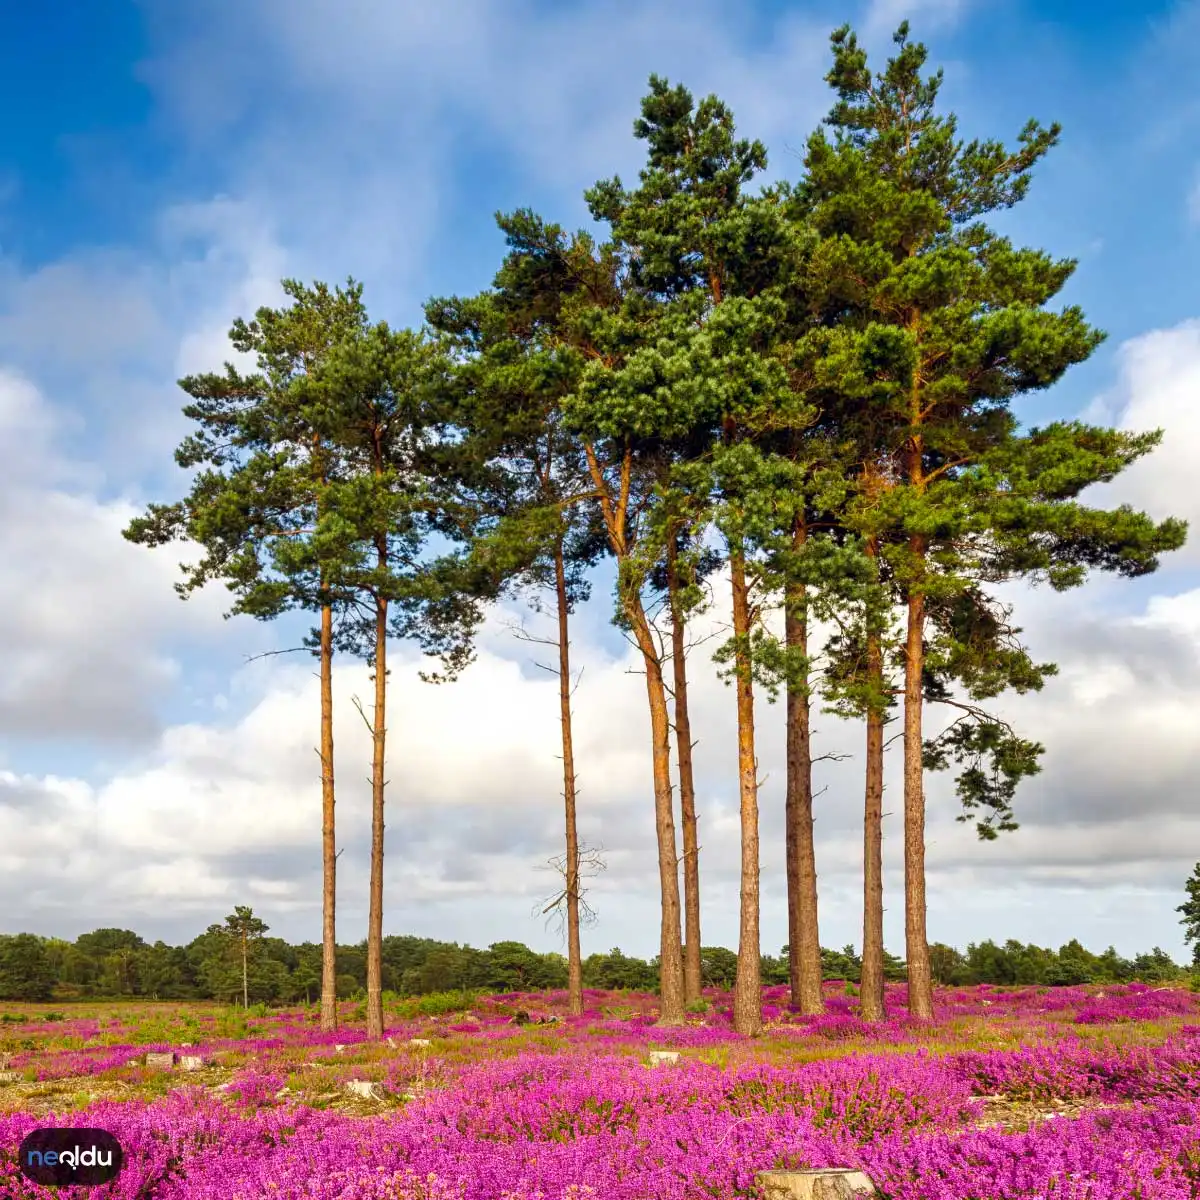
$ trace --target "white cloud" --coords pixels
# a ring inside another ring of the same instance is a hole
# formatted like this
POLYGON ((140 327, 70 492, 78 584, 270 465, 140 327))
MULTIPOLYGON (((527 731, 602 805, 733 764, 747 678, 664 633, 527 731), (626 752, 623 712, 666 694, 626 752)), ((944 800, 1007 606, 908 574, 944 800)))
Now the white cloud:
POLYGON ((336 263, 414 305, 424 297, 411 291, 428 265, 435 232, 454 239, 460 203, 476 203, 481 174, 518 168, 526 180, 509 207, 550 195, 581 216, 580 192, 601 175, 636 172, 643 154, 629 134, 651 71, 685 82, 699 95, 715 89, 733 105, 743 131, 768 141, 779 169, 792 174, 785 147, 799 147, 830 101, 822 76, 835 16, 784 15, 758 31, 713 2, 587 3, 566 8, 476 0, 450 7, 399 6, 376 0, 333 6, 314 0, 212 4, 201 17, 173 8, 156 9, 159 51, 145 68, 146 77, 193 147, 208 157, 220 151, 231 190, 241 197, 268 198, 285 242, 309 265, 336 263))
POLYGON ((922 36, 922 30, 939 28, 956 23, 967 6, 967 0, 872 0, 868 5, 863 27, 871 35, 891 34, 902 21, 907 20, 914 26, 913 34, 918 37, 922 36))
MULTIPOLYGON (((0 677, 0 726, 10 746, 95 740, 117 746, 153 738, 161 726, 160 704, 179 686, 179 664, 169 644, 181 638, 207 640, 218 634, 230 645, 219 615, 223 598, 213 592, 183 606, 172 589, 184 550, 148 551, 125 542, 120 531, 137 512, 127 501, 98 499, 95 489, 103 477, 94 465, 80 465, 62 449, 63 436, 77 427, 78 417, 53 408, 29 380, 8 369, 0 372, 0 557, 6 565, 0 576, 0 654, 6 666, 0 677)), ((241 647, 244 638, 236 634, 232 644, 241 647)))
POLYGON ((1154 331, 1127 341, 1118 350, 1118 386, 1083 414, 1084 419, 1110 421, 1126 431, 1163 430, 1162 445, 1119 476, 1112 484, 1094 489, 1094 496, 1108 502, 1128 502, 1160 519, 1171 515, 1190 521, 1190 541, 1172 560, 1194 564, 1200 561, 1200 490, 1195 487, 1196 462, 1200 462, 1200 407, 1195 400, 1200 391, 1200 320, 1188 320, 1171 329, 1154 331))

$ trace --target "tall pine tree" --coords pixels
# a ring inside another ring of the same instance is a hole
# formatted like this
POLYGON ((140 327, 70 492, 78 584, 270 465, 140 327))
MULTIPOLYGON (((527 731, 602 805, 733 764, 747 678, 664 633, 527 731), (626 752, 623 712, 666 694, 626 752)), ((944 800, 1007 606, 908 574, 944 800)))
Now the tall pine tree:
POLYGON ((229 338, 238 353, 255 355, 258 371, 246 376, 227 363, 224 371, 188 377, 179 384, 192 399, 183 412, 197 426, 176 451, 176 462, 187 471, 199 467, 187 497, 177 503, 152 505, 123 532, 128 540, 153 547, 184 539, 201 547, 200 561, 183 568, 184 579, 176 588, 183 598, 210 581, 222 580, 236 598, 229 612, 269 620, 297 607, 320 614, 315 649, 320 665, 320 740, 323 886, 321 1028, 336 1027, 336 865, 332 674, 335 605, 340 601, 312 539, 326 510, 328 489, 342 467, 325 433, 331 416, 304 386, 338 344, 364 329, 368 321, 359 286, 352 279, 344 289, 285 280, 282 286, 291 304, 280 308, 261 307, 252 321, 235 320, 229 338))
MULTIPOLYGON (((838 323, 813 333, 807 341, 830 385, 854 379, 854 421, 871 431, 872 459, 886 473, 881 495, 853 504, 848 520, 875 529, 881 561, 905 612, 903 663, 905 921, 910 1012, 919 1019, 932 1017, 925 892, 924 724, 927 630, 930 614, 983 584, 1019 575, 1047 578, 1055 588, 1077 585, 1092 565, 1131 576, 1155 569, 1158 554, 1181 544, 1185 531, 1179 522, 1156 523, 1128 510, 1106 513, 1084 508, 1074 499, 1087 484, 1110 478, 1157 443, 1157 435, 1124 435, 1070 423, 1022 433, 1009 407, 1013 397, 1056 383, 1068 367, 1087 358, 1102 338, 1075 307, 1047 309, 1074 270, 1074 262, 1015 247, 982 219, 1023 199, 1032 169, 1058 139, 1058 128, 1027 124, 1015 150, 996 142, 960 141, 954 116, 935 112, 941 76, 922 77, 926 53, 902 24, 895 37, 898 52, 879 75, 870 74, 865 54, 847 27, 832 35, 834 64, 827 78, 839 97, 827 121, 834 138, 820 131, 809 140, 798 201, 823 238, 813 260, 838 323)), ((997 734, 994 725, 975 725, 961 735, 969 754, 997 734)), ((980 803, 1005 805, 1006 789, 982 789, 980 803)))

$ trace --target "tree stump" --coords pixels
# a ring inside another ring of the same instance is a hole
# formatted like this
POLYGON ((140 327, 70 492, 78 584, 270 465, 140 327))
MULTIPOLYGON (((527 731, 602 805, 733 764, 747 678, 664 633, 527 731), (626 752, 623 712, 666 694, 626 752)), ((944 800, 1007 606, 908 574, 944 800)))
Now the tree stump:
POLYGON ((174 1067, 176 1059, 174 1052, 148 1052, 145 1057, 145 1064, 148 1068, 161 1069, 170 1069, 174 1067))
POLYGON ((346 1049, 346 1044, 334 1044, 334 1050, 336 1054, 342 1054, 346 1049))
POLYGON ((408 1044, 415 1048, 429 1048, 432 1044, 431 1040, 420 1038, 410 1038, 408 1044))
POLYGON ((194 1071, 202 1069, 205 1065, 203 1057, 198 1055, 181 1055, 179 1061, 180 1069, 186 1071, 194 1071))
POLYGON ((10 1070, 2 1070, 0 1073, 0 1084, 12 1084, 18 1082, 20 1077, 18 1072, 10 1070))
POLYGON ((785 1170, 762 1172, 757 1177, 756 1182, 764 1200, 878 1200, 879 1193, 867 1175, 857 1169, 845 1168, 827 1168, 823 1169, 785 1170))
POLYGON ((649 1057, 651 1065, 656 1065, 676 1063, 680 1060, 680 1053, 676 1051, 649 1051, 649 1057))
POLYGON ((384 1099, 378 1090, 378 1084, 372 1081, 353 1080, 346 1083, 346 1089, 352 1094, 366 1099, 377 1100, 384 1099))

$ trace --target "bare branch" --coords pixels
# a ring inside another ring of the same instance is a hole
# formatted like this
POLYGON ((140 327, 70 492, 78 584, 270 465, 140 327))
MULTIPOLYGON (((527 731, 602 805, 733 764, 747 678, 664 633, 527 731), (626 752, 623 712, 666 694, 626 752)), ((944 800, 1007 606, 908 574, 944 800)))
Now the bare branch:
POLYGON ((375 730, 374 725, 370 719, 366 716, 363 706, 360 700, 357 696, 352 696, 352 704, 362 718, 369 732, 374 736, 375 730))
POLYGON ((261 659, 298 652, 306 652, 314 654, 318 652, 312 647, 306 646, 296 646, 284 649, 280 649, 265 651, 257 654, 245 656, 244 663, 249 664, 255 662, 261 659))
POLYGON ((830 751, 814 757, 810 760, 812 764, 826 761, 839 762, 854 757, 849 753, 841 753, 830 751))

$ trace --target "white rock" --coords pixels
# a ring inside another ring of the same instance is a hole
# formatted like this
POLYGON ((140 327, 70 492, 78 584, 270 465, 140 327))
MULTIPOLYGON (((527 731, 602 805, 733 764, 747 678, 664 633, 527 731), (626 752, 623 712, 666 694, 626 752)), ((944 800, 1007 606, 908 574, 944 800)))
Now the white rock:
POLYGON ((768 1171, 757 1174, 756 1181, 763 1200, 866 1200, 879 1197, 879 1193, 867 1175, 857 1170, 844 1168, 768 1171))

